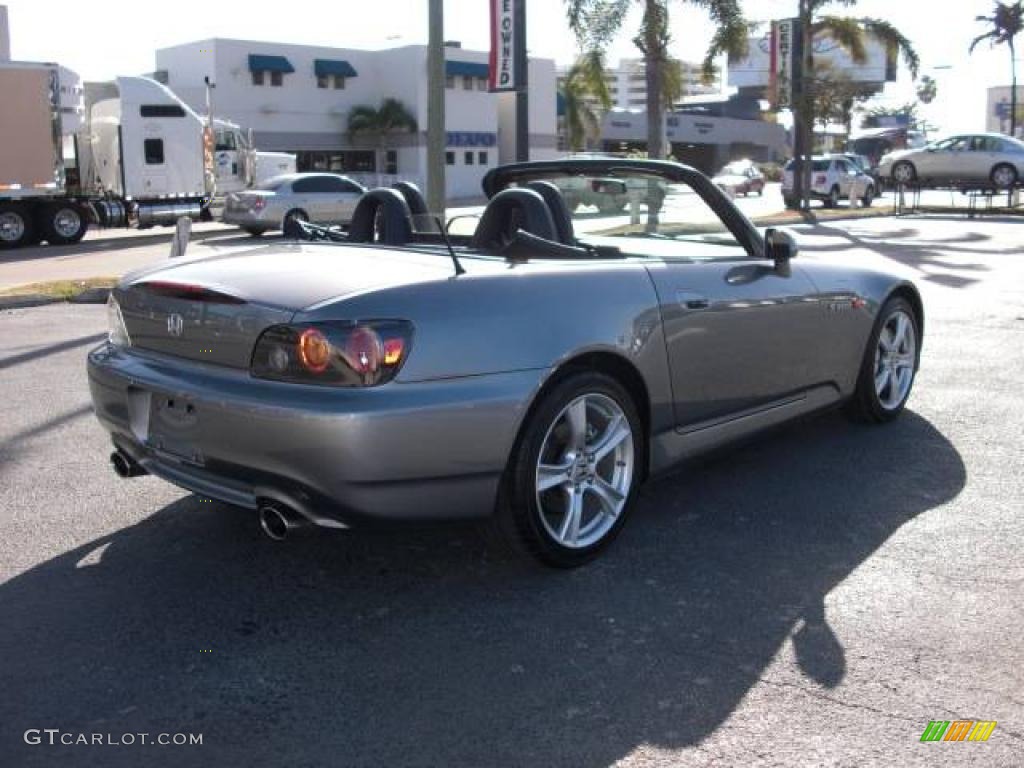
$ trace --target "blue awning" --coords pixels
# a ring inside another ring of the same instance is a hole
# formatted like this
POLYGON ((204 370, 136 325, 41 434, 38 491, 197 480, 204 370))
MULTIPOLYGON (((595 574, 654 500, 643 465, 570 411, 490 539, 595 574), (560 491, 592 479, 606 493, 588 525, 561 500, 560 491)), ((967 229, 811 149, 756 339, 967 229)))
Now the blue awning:
POLYGON ((358 74, 356 70, 348 61, 340 60, 314 59, 314 69, 316 77, 322 77, 330 75, 340 76, 345 78, 356 77, 358 74))
POLYGON ((295 71, 293 67, 286 57, 282 56, 253 54, 249 54, 248 58, 249 70, 254 72, 259 71, 272 72, 291 73, 295 71))
POLYGON ((464 76, 478 78, 487 78, 489 75, 489 65, 485 63, 480 63, 449 60, 445 62, 445 70, 446 76, 464 76))

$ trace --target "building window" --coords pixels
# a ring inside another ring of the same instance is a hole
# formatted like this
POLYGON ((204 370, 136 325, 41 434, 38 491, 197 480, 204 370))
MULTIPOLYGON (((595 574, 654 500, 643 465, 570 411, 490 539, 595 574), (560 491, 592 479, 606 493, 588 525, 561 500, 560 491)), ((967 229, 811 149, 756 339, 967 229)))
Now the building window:
POLYGON ((387 150, 385 154, 385 173, 393 175, 398 173, 397 166, 397 150, 387 150))
POLYGON ((464 154, 464 161, 466 165, 473 165, 474 159, 474 155, 472 151, 466 151, 464 154))
POLYGON ((488 78, 477 78, 477 90, 482 91, 488 91, 488 78))
POLYGON ((283 83, 283 73, 279 71, 274 71, 269 74, 271 75, 270 82, 271 86, 280 87, 283 83))
POLYGON ((251 72, 253 85, 258 86, 264 85, 264 77, 265 73, 261 70, 255 70, 251 72))
POLYGON ((333 88, 336 90, 341 90, 345 89, 346 85, 346 80, 344 76, 338 75, 333 75, 333 88))
POLYGON ((452 75, 447 75, 445 81, 445 87, 448 89, 455 89, 455 77, 452 75))
POLYGON ((318 75, 316 79, 318 88, 324 89, 328 88, 328 83, 329 77, 325 75, 318 75))
POLYGON ((473 90, 474 86, 474 78, 470 76, 464 76, 463 81, 463 86, 464 90, 473 90))
POLYGON ((164 163, 164 147, 162 139, 144 139, 144 151, 145 163, 148 165, 159 165, 164 163))
POLYGON ((451 151, 446 151, 445 156, 446 165, 451 166, 455 166, 455 152, 451 151))
POLYGON ((484 151, 478 151, 478 165, 488 165, 488 152, 484 151))

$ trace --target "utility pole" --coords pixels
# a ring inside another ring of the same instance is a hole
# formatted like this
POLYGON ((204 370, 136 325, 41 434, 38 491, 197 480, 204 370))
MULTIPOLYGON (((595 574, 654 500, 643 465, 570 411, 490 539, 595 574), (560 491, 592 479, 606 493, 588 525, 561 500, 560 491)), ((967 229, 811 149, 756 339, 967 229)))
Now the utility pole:
POLYGON ((427 72, 428 107, 427 134, 427 204, 429 212, 440 216, 444 220, 446 196, 445 173, 445 151, 446 143, 445 120, 445 66, 443 28, 443 0, 429 0, 429 18, 427 72))
POLYGON ((528 96, 528 60, 526 38, 526 0, 520 0, 516 3, 515 12, 515 33, 516 47, 515 56, 518 85, 516 93, 516 161, 521 162, 529 161, 529 119, 528 96))

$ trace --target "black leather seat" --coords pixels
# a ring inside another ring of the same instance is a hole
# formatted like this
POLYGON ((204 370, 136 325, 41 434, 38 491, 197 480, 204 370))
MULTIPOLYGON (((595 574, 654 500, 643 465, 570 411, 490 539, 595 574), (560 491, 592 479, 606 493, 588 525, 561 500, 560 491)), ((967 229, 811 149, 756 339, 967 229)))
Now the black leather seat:
POLYGON ((510 188, 497 193, 489 202, 478 224, 471 241, 471 246, 484 251, 500 252, 514 239, 517 231, 522 230, 537 237, 551 241, 558 242, 558 234, 548 205, 539 192, 528 188, 510 188))
POLYGON ((538 180, 527 184, 527 188, 534 190, 543 197, 552 216, 557 236, 557 241, 565 245, 575 246, 576 242, 571 214, 561 192, 556 185, 550 182, 538 180))
POLYGON ((404 245, 410 242, 413 236, 412 218, 409 206, 401 192, 395 189, 377 188, 365 192, 357 204, 353 214, 349 229, 349 242, 370 243, 377 242, 388 245, 404 245))
POLYGON ((413 217, 423 215, 429 213, 425 199, 421 191, 417 185, 408 181, 400 181, 392 184, 392 189, 398 190, 405 200, 413 217))

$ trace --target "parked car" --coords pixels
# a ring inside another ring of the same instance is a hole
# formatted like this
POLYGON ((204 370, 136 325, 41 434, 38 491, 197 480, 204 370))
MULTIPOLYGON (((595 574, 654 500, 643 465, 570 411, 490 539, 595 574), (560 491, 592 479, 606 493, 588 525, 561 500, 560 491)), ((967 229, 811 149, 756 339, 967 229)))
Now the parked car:
POLYGON ((760 170, 752 163, 748 161, 735 161, 724 166, 712 180, 717 185, 729 194, 734 196, 741 194, 745 196, 754 193, 760 196, 764 193, 765 179, 760 170))
POLYGON ((955 184, 959 183, 980 184, 997 188, 1010 188, 1017 185, 1024 175, 1024 142, 1001 134, 993 133, 982 133, 953 136, 930 144, 920 149, 891 152, 882 158, 879 165, 879 174, 897 184, 955 184))
MULTIPOLYGON (((851 193, 866 207, 870 206, 877 195, 877 188, 872 177, 862 171, 858 165, 844 156, 817 156, 812 158, 810 198, 822 201, 826 207, 836 207, 841 200, 850 198, 851 193)), ((785 165, 782 186, 783 199, 787 207, 791 207, 795 204, 794 193, 794 173, 795 161, 791 160, 785 165)))
POLYGON ((346 176, 329 173, 296 173, 274 177, 255 189, 233 192, 226 196, 223 222, 237 225, 255 237, 269 230, 283 229, 289 219, 324 224, 348 224, 359 199, 366 190, 363 186, 346 176))
POLYGON ((642 481, 694 455, 819 410, 842 405, 854 419, 882 423, 899 417, 908 399, 918 366, 924 323, 922 300, 914 285, 893 272, 824 260, 797 261, 797 242, 783 230, 760 232, 710 179, 692 168, 669 162, 600 159, 522 163, 489 170, 482 185, 489 200, 473 236, 421 234, 411 226, 410 206, 396 189, 371 189, 360 201, 347 234, 306 224, 296 228, 313 241, 276 243, 221 256, 157 265, 122 278, 109 299, 110 338, 88 354, 88 375, 95 415, 114 440, 113 467, 121 477, 150 473, 203 496, 254 510, 265 533, 277 540, 302 523, 341 528, 371 523, 455 519, 485 521, 517 548, 553 566, 577 566, 598 554, 622 530, 642 481), (632 223, 571 216, 557 187, 567 178, 653 182, 665 189, 666 206, 632 223))

